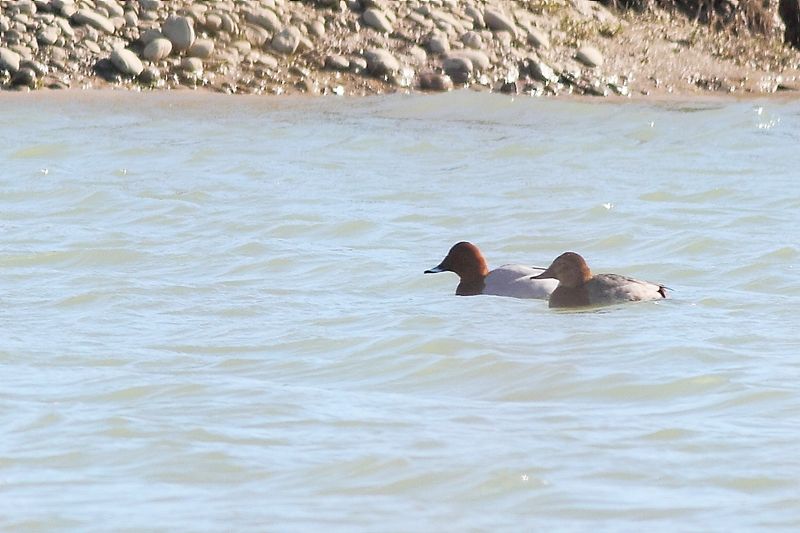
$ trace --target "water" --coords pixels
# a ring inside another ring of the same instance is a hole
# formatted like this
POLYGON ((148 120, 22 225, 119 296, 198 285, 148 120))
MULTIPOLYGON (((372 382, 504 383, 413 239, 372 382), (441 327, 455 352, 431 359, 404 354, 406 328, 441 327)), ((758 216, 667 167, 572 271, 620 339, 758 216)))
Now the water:
POLYGON ((798 343, 800 190, 797 181, 800 103, 780 100, 665 102, 546 101, 469 93, 342 100, 71 92, 1 95, 0 250, 0 529, 4 531, 315 531, 586 531, 671 531, 796 530, 800 525, 800 413, 798 343), (480 245, 492 266, 512 261, 544 265, 564 250, 579 250, 597 271, 621 273, 668 284, 675 299, 582 312, 553 312, 542 302, 491 297, 455 298, 455 275, 421 275, 463 238, 480 245))

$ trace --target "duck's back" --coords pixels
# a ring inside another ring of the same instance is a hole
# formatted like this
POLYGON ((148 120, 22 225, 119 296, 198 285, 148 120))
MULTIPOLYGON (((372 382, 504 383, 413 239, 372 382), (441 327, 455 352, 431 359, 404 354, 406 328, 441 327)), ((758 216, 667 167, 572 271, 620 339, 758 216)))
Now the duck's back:
POLYGON ((555 280, 549 279, 535 280, 529 278, 542 273, 543 269, 534 268, 522 265, 510 264, 495 268, 485 277, 483 294, 531 299, 547 299, 559 283, 555 280))
POLYGON ((662 285, 614 274, 601 274, 593 276, 586 284, 590 305, 605 305, 628 301, 639 301, 663 299, 667 297, 666 288, 662 285))

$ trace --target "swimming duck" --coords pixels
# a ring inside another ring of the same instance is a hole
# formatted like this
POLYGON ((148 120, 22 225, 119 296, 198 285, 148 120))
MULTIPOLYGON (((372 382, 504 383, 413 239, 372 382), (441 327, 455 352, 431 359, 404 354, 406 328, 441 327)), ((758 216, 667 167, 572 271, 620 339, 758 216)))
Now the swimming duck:
POLYGON ((543 273, 544 269, 513 264, 505 265, 493 270, 489 271, 486 261, 478 247, 469 242, 459 242, 453 246, 439 265, 423 272, 427 273, 453 272, 460 276, 460 282, 456 289, 456 295, 469 296, 481 294, 536 299, 547 299, 559 282, 546 279, 532 279, 534 274, 543 273))
POLYGON ((667 298, 667 286, 638 280, 615 274, 603 274, 593 275, 583 257, 574 252, 565 252, 555 259, 544 272, 531 278, 533 280, 556 279, 560 282, 549 298, 549 307, 554 308, 594 306, 609 305, 629 301, 657 300, 667 298))

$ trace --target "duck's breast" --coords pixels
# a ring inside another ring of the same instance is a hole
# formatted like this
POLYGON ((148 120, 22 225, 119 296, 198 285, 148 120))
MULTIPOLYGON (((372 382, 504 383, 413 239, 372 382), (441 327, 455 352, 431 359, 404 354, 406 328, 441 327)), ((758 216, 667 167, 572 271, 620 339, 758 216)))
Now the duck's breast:
POLYGON ((592 305, 601 305, 627 301, 638 301, 662 299, 666 297, 666 293, 662 285, 614 274, 599 274, 586 283, 590 301, 592 305))
POLYGON ((529 278, 542 273, 543 269, 511 264, 502 266, 491 271, 485 279, 483 294, 533 299, 547 299, 557 285, 557 281, 551 279, 533 280, 529 278))

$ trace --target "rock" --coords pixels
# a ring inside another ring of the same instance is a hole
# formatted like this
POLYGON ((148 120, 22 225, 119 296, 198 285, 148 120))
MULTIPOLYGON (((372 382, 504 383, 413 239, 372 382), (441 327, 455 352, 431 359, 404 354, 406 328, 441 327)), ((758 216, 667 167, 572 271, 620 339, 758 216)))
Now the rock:
POLYGON ((163 36, 170 40, 174 49, 181 51, 186 50, 191 47, 196 37, 193 25, 192 19, 182 16, 173 16, 168 17, 163 24, 161 30, 163 36))
POLYGON ((374 8, 369 8, 363 13, 362 17, 365 25, 383 33, 393 33, 393 27, 386 17, 386 16, 381 10, 374 8))
POLYGON ((42 45, 49 46, 55 44, 58 39, 60 32, 57 26, 45 26, 37 35, 37 41, 42 45))
POLYGON ((60 17, 56 17, 54 22, 60 30, 60 35, 70 40, 74 38, 75 34, 75 31, 66 19, 60 17))
POLYGON ((145 59, 156 62, 165 58, 172 52, 172 45, 171 41, 163 37, 157 37, 150 41, 145 47, 142 54, 145 59))
POLYGON ((319 20, 314 20, 308 27, 309 33, 315 37, 320 38, 325 35, 325 27, 323 22, 319 20))
POLYGON ((529 28, 527 34, 527 39, 529 43, 538 49, 548 49, 550 45, 549 39, 546 34, 537 28, 529 28))
POLYGON ((161 0, 139 0, 139 2, 141 9, 149 11, 156 11, 161 8, 162 4, 161 0))
POLYGON ((257 9, 253 11, 245 11, 244 16, 245 20, 250 23, 256 25, 269 31, 269 32, 276 33, 281 31, 283 27, 276 13, 269 9, 257 9))
POLYGON ((325 59, 325 68, 330 70, 345 71, 349 69, 350 65, 350 61, 346 58, 342 56, 338 55, 328 55, 325 59))
POLYGON ((271 48, 276 51, 282 54, 287 55, 293 54, 297 49, 300 44, 301 34, 297 28, 293 26, 289 26, 274 36, 271 42, 271 48))
POLYGON ((490 69, 491 63, 487 55, 483 51, 468 49, 461 50, 453 51, 448 55, 448 58, 454 58, 461 57, 469 59, 475 69, 482 71, 490 69))
POLYGON ((464 11, 466 15, 472 19, 474 27, 480 28, 484 28, 486 26, 484 18, 482 13, 478 9, 471 5, 467 5, 464 11))
POLYGON ((194 73, 199 73, 203 71, 203 65, 202 60, 196 57, 184 57, 181 61, 181 69, 187 72, 194 73))
POLYGON ((97 7, 105 9, 111 17, 124 17, 124 10, 121 5, 114 0, 95 0, 95 4, 97 7))
POLYGON ((138 76, 143 70, 143 65, 140 59, 137 57, 135 53, 128 49, 118 48, 111 53, 110 59, 115 68, 123 75, 138 76))
POLYGON ((551 83, 558 80, 558 76, 550 66, 543 62, 535 58, 530 59, 529 69, 530 75, 535 79, 547 83, 551 83))
POLYGON ((116 28, 113 22, 109 19, 89 9, 84 8, 79 10, 72 16, 72 20, 77 24, 81 25, 86 25, 108 34, 113 34, 116 28))
POLYGON ((420 87, 422 90, 441 91, 448 91, 453 89, 453 82, 448 75, 428 71, 420 74, 420 87))
POLYGON ((601 66, 603 63, 603 57, 600 51, 595 47, 588 45, 583 45, 577 52, 575 58, 582 63, 593 68, 601 66))
POLYGON ((139 39, 145 48, 149 43, 158 38, 164 38, 162 34, 159 30, 155 29, 149 29, 142 33, 139 39))
POLYGON ((474 69, 472 62, 467 57, 449 57, 443 61, 442 66, 445 72, 451 79, 457 83, 464 83, 468 81, 471 76, 474 69))
POLYGON ((153 86, 158 85, 161 81, 161 75, 159 69, 151 66, 144 69, 138 78, 140 82, 144 84, 153 86))
POLYGON ((219 14, 213 13, 207 16, 205 20, 204 27, 207 31, 214 33, 220 30, 222 26, 222 18, 219 14))
POLYGON ((139 20, 138 16, 135 12, 131 11, 126 11, 124 17, 126 27, 131 28, 136 28, 139 24, 139 20))
POLYGON ((11 72, 12 74, 18 71, 20 66, 20 58, 19 54, 6 48, 0 47, 0 70, 5 70, 11 72))
POLYGON ((381 76, 394 74, 400 69, 400 65, 397 59, 386 49, 381 49, 373 48, 365 51, 364 54, 367 64, 367 70, 374 75, 381 76))
POLYGON ((482 49, 483 45, 483 40, 479 33, 473 31, 469 31, 462 35, 461 42, 467 47, 478 50, 482 49))
POLYGON ((212 54, 215 48, 214 41, 210 39, 197 39, 187 52, 187 56, 203 59, 209 58, 212 54))
POLYGON ((492 8, 485 8, 483 15, 486 26, 493 31, 506 31, 510 33, 516 38, 517 33, 517 27, 511 18, 505 15, 502 11, 492 8))
POLYGON ((450 45, 448 40, 446 36, 440 33, 433 33, 429 38, 427 44, 427 49, 430 53, 435 54, 440 54, 447 53, 450 49, 450 45))
POLYGON ((36 74, 33 69, 25 67, 20 69, 13 74, 11 80, 11 85, 18 87, 26 87, 32 89, 34 89, 36 85, 36 74))
POLYGON ((270 37, 268 31, 262 27, 250 24, 245 26, 243 34, 246 40, 256 47, 262 47, 270 37))
POLYGON ((350 71, 358 74, 359 73, 367 69, 367 62, 365 58, 359 57, 353 57, 349 59, 350 63, 350 68, 349 66, 350 71))

